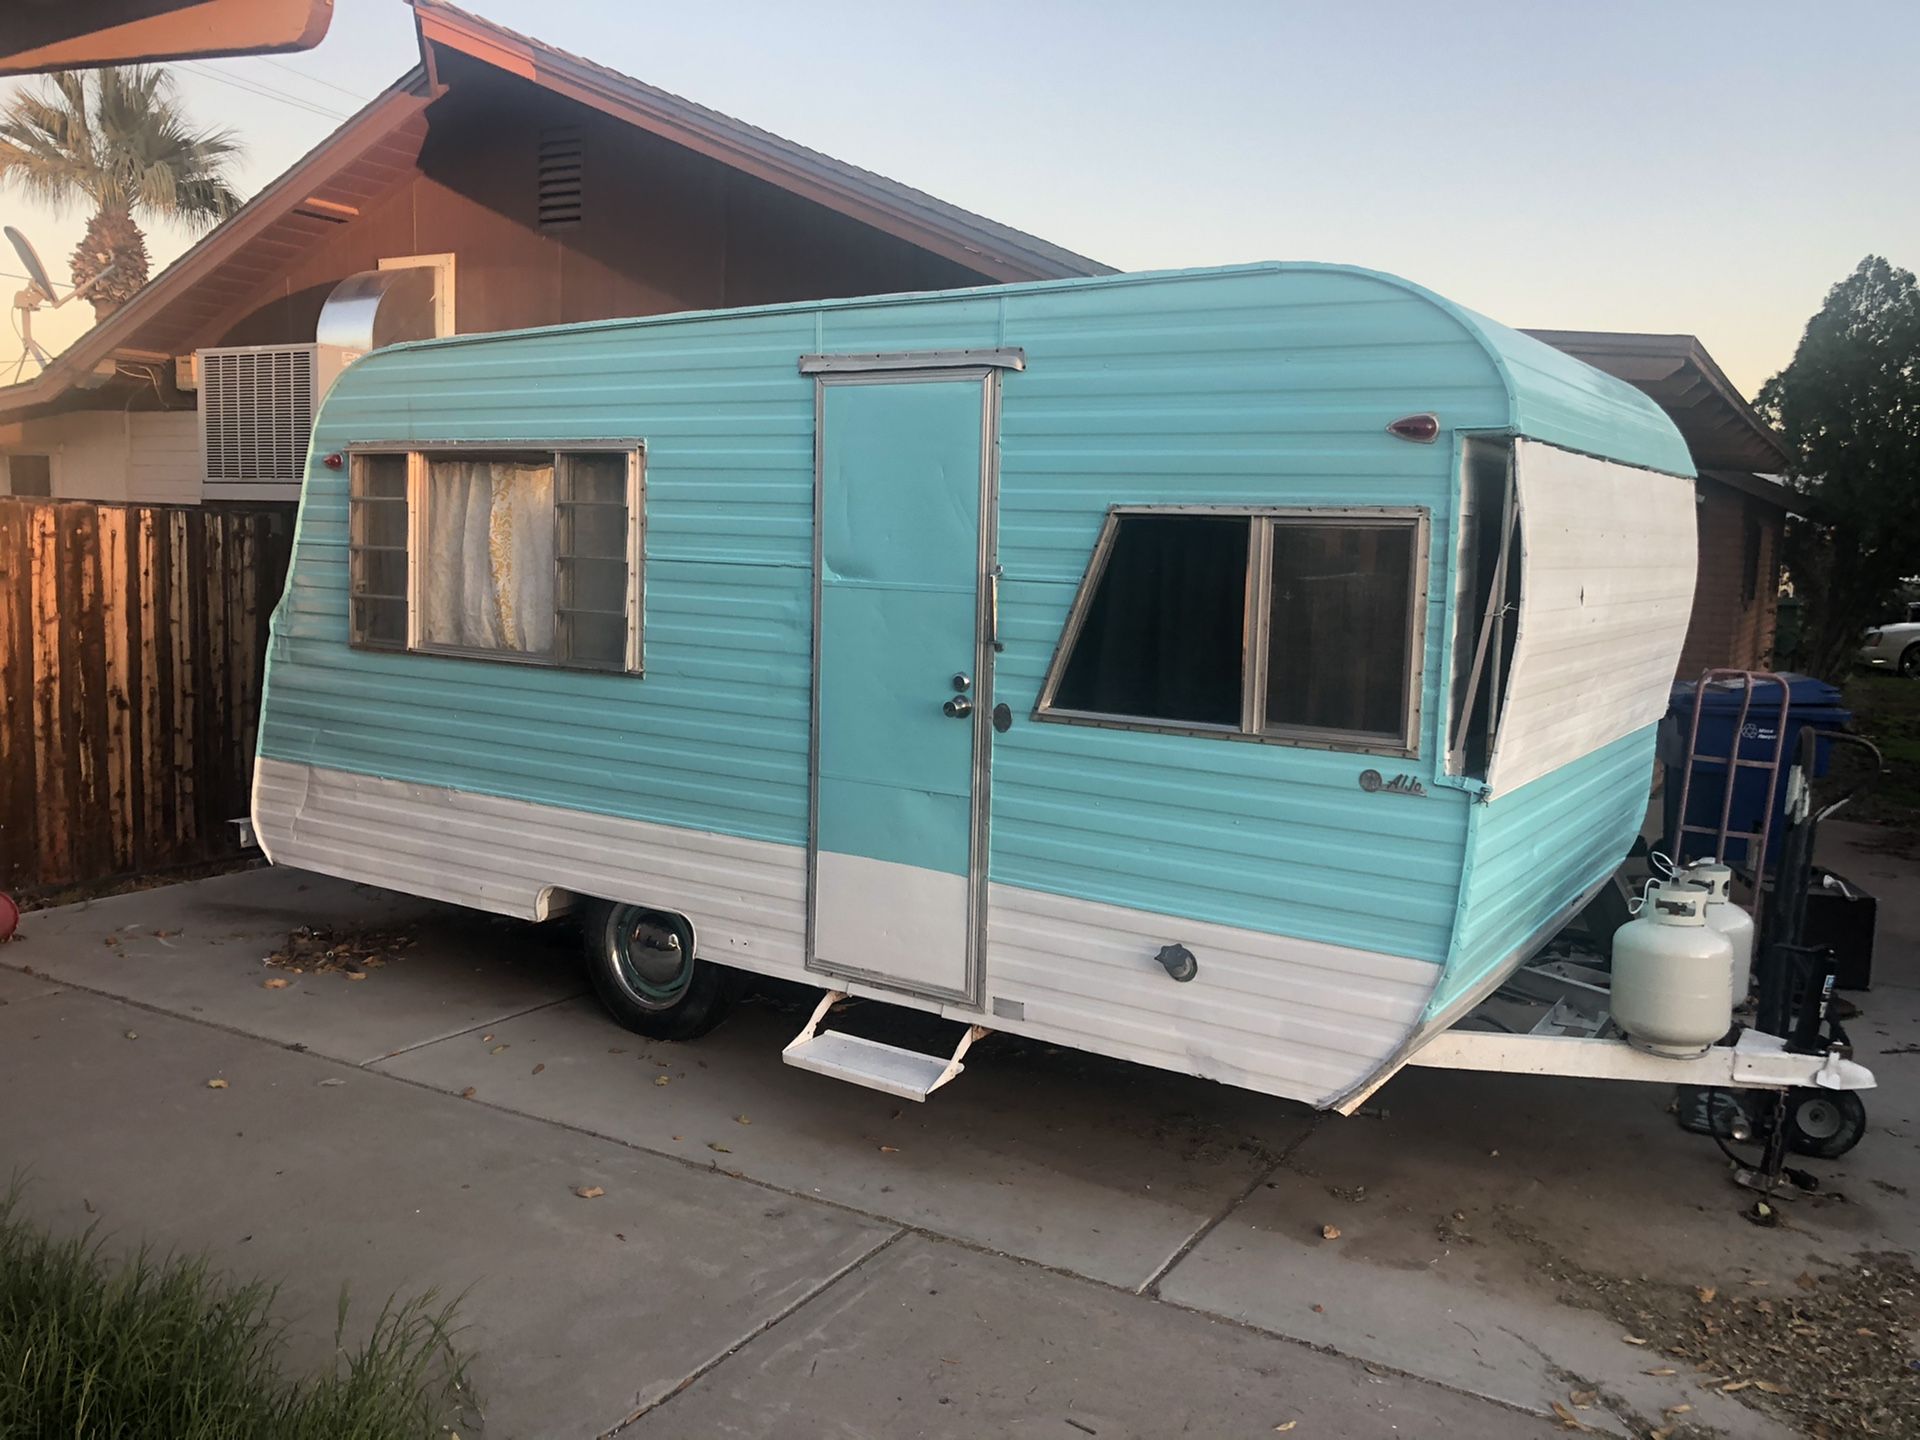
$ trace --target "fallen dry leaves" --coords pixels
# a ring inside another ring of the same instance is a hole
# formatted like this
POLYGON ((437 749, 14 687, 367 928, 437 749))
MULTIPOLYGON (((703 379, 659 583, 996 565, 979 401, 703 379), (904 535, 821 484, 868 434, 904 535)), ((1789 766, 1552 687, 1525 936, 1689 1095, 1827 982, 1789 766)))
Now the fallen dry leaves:
POLYGON ((1323 1224, 1320 1230, 1321 1238, 1326 1241, 1333 1241, 1338 1240, 1342 1237, 1342 1233, 1338 1226, 1330 1224, 1323 1224))
POLYGON ((1551 1402, 1551 1407, 1562 1428, 1569 1431, 1590 1432, 1592 1428, 1580 1419, 1561 1401, 1555 1400, 1551 1402))
POLYGON ((584 1199, 592 1199, 601 1197, 606 1193, 603 1187, 595 1185, 574 1187, 573 1193, 578 1197, 584 1199))
POLYGON ((410 929, 385 929, 336 930, 326 927, 301 927, 290 932, 284 945, 263 959, 268 966, 303 973, 344 973, 349 980, 367 979, 367 972, 389 963, 417 941, 410 929))
POLYGON ((272 989, 283 989, 289 987, 291 983, 289 979, 282 977, 271 977, 262 982, 263 988, 272 989))
POLYGON ((228 1081, 223 1078, 211 1078, 206 1083, 206 1088, 213 1089, 224 1089, 229 1088, 228 1081))

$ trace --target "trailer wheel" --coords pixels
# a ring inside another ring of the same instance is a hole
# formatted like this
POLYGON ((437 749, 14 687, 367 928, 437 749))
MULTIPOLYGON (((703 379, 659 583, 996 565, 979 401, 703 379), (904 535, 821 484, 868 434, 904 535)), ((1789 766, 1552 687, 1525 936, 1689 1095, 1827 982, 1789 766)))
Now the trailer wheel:
POLYGON ((1850 1151, 1864 1135, 1867 1123, 1865 1105, 1856 1092, 1800 1088, 1789 1092, 1787 1119, 1789 1147, 1798 1154, 1834 1160, 1850 1151))
POLYGON ((745 979, 741 972, 694 958, 692 930, 680 916, 632 905, 608 904, 597 907, 586 928, 587 954, 591 982, 599 999, 615 1020, 628 1029, 655 1039, 686 1040, 703 1035, 720 1023, 741 993, 745 979))

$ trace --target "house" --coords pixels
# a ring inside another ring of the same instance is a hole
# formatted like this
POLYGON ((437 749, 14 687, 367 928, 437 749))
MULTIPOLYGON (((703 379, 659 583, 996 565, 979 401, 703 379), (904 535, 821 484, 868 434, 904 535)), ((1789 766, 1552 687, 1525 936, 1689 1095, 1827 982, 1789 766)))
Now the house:
POLYGON ((1807 502, 1777 480, 1791 462, 1781 436, 1752 409, 1695 336, 1529 329, 1527 333, 1644 391, 1666 411, 1687 441, 1699 473, 1696 492, 1699 562, 1691 622, 1676 674, 1694 680, 1705 667, 1760 669, 1772 664, 1778 610, 1781 543, 1786 517, 1807 502))
POLYGON ((136 502, 295 501, 314 407, 332 373, 375 339, 509 329, 588 319, 1109 273, 1109 267, 433 0, 413 0, 421 61, 34 379, 0 389, 0 493, 136 502), (323 308, 349 278, 364 274, 358 307, 340 300, 332 337, 320 335, 323 308), (371 311, 378 300, 386 337, 353 322, 371 311))

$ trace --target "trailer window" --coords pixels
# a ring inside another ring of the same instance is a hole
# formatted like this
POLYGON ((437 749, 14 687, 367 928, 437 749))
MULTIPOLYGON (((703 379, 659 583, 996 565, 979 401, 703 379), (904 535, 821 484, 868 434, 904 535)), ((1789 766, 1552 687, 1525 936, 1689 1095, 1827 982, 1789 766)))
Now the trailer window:
POLYGON ((1076 598, 1036 711, 1036 718, 1411 755, 1417 746, 1420 642, 1424 612, 1425 519, 1422 511, 1374 509, 1294 511, 1205 507, 1163 511, 1117 507, 1109 516, 1076 598))
POLYGON ((350 631, 353 644, 365 647, 403 649, 408 644, 408 462, 406 454, 356 454, 350 471, 349 516, 350 631))
POLYGON ((1275 520, 1271 524, 1265 724, 1270 732, 1313 731, 1386 737, 1393 744, 1404 744, 1409 706, 1416 529, 1406 521, 1365 524, 1275 520))
POLYGON ((1102 569, 1052 701, 1062 709, 1085 713, 1228 726, 1240 724, 1244 614, 1249 530, 1245 518, 1178 515, 1123 516, 1115 528, 1102 569))
POLYGON ((1514 531, 1516 519, 1511 446, 1503 439, 1472 437, 1465 442, 1461 482, 1453 635, 1447 772, 1472 779, 1486 778, 1516 639, 1521 572, 1514 531))
POLYGON ((450 446, 408 453, 354 455, 351 497, 353 641, 359 645, 584 668, 639 671, 642 458, 638 449, 510 450, 450 446))

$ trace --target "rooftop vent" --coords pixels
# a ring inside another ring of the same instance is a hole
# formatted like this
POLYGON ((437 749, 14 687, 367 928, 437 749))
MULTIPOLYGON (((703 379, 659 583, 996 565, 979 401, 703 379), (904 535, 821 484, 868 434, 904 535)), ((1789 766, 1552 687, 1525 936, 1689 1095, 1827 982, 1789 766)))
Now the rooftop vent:
POLYGON ((542 129, 538 144, 537 189, 537 219, 541 230, 579 224, 583 213, 583 176, 584 142, 581 129, 576 125, 542 129))

